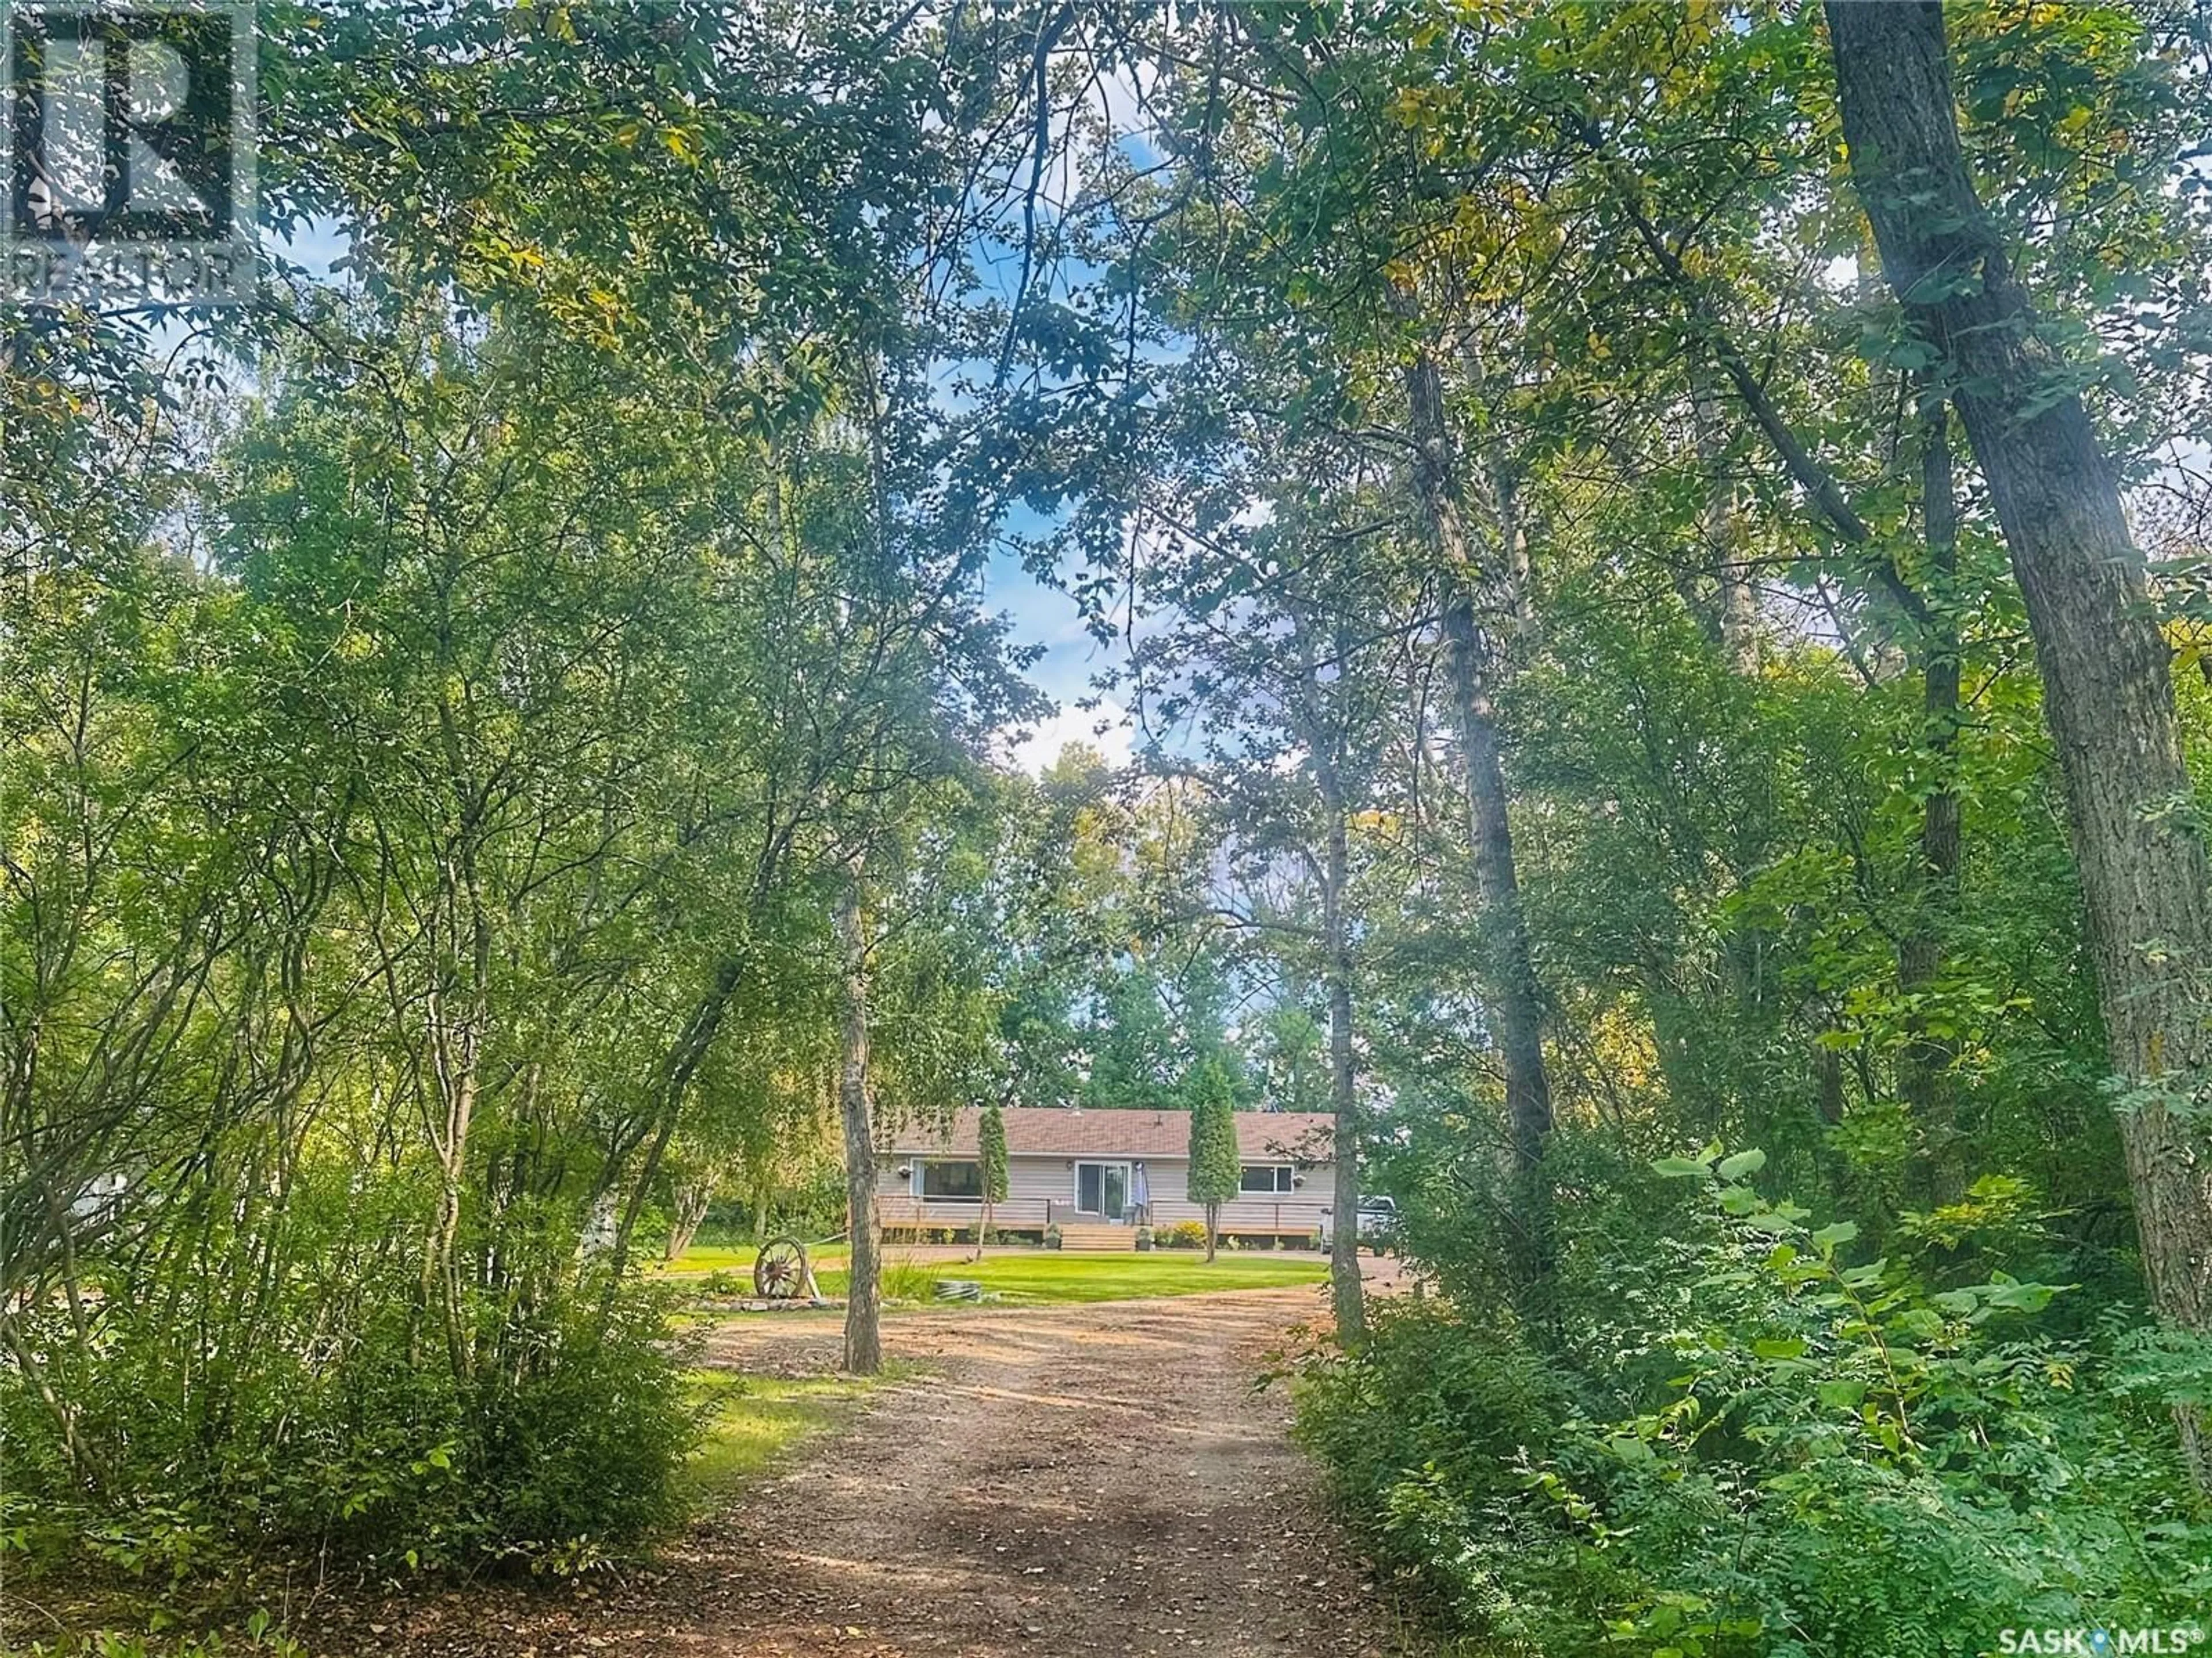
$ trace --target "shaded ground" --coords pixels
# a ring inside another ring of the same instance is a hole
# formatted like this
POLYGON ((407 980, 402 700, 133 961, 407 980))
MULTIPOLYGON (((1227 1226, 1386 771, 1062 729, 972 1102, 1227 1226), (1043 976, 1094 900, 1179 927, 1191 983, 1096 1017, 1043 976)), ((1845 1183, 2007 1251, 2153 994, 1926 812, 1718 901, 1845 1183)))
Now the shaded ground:
MULTIPOLYGON (((875 1394, 850 1427, 813 1446, 795 1468, 745 1491, 730 1512, 700 1525, 659 1570, 617 1583, 542 1593, 483 1588, 306 1634, 315 1653, 675 1654, 797 1658, 1079 1658, 1083 1655, 1413 1655, 1426 1649, 1389 1632, 1393 1624, 1316 1502, 1313 1474, 1285 1441, 1282 1392, 1252 1388, 1287 1327, 1324 1314, 1319 1292, 1299 1288, 1071 1307, 915 1315, 886 1321, 887 1350, 930 1371, 875 1394)), ((822 1370, 836 1361, 836 1326, 760 1320, 721 1333, 712 1360, 788 1375, 822 1370)))

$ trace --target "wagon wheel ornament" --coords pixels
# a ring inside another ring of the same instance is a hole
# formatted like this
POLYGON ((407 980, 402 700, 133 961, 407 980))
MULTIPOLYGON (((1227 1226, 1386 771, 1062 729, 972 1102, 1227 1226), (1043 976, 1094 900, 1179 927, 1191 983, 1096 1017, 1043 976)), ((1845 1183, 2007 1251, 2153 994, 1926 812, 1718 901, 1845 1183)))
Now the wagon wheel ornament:
POLYGON ((756 1292, 764 1299, 787 1300, 816 1294, 805 1244, 793 1236, 781 1236, 770 1240, 758 1252, 752 1276, 756 1292))

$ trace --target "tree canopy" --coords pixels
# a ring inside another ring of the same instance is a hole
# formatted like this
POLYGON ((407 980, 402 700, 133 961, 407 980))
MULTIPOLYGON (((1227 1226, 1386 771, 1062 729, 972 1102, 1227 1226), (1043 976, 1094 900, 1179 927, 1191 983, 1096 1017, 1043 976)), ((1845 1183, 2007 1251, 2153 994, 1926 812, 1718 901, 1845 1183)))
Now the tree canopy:
POLYGON ((1300 1428, 1365 1542, 1443 1623, 1500 1651, 1729 1655, 1982 1650, 2001 1628, 2166 1626, 2204 1593, 2211 1435, 2212 758, 2212 26, 2189 3, 1453 3, 515 6, 287 2, 258 9, 264 268, 247 306, 0 301, 0 1542, 62 1575, 132 1555, 191 1581, 312 1557, 374 1576, 585 1569, 674 1524, 694 1422, 653 1258, 778 1226, 854 1239, 847 1354, 874 1365, 879 1151, 895 1130, 982 1108, 984 1199, 1006 1199, 1005 1107, 1192 1110, 1190 1194, 1213 1212, 1239 1189, 1236 1109, 1328 1113, 1337 1144, 1332 1342, 1298 1362, 1300 1428), (1359 1205, 1381 1191, 1421 1297, 1362 1295, 1359 1205), (1100 742, 1018 762, 1058 702, 1093 714, 1100 742))

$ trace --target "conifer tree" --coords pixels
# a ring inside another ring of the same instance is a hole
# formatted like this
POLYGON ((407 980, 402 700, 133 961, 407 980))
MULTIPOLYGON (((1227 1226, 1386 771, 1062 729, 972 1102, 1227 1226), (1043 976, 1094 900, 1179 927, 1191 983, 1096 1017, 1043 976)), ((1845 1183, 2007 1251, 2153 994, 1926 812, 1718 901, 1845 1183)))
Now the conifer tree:
POLYGON ((984 1244, 992 1231, 994 1205, 1006 1197, 1008 1189, 1007 1148, 1002 1108, 995 1101, 983 1107, 978 1128, 979 1156, 982 1203, 976 1237, 976 1256, 980 1260, 984 1244))
POLYGON ((1211 1263, 1216 1257, 1220 1206, 1233 1198, 1238 1189, 1240 1164, 1233 1111, 1233 1086, 1225 1068, 1217 1057, 1206 1057, 1194 1066, 1185 1084, 1191 1112, 1188 1189, 1190 1199, 1204 1206, 1206 1233, 1206 1260, 1211 1263))

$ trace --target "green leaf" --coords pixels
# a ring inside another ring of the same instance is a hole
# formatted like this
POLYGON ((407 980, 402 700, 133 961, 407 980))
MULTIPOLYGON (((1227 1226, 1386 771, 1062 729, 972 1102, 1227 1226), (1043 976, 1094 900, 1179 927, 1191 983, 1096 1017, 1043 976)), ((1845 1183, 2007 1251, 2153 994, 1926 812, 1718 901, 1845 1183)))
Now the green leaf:
POLYGON ((1909 1339, 1931 1339, 1942 1333, 1942 1322, 1935 1311, 1926 1307, 1913 1307, 1907 1309, 1891 1321, 1891 1327, 1899 1336, 1909 1339))
POLYGON ((1856 1223, 1843 1220, 1816 1230, 1811 1235, 1813 1242, 1825 1253, 1854 1241, 1858 1235, 1856 1223))
POLYGON ((1650 1166, 1655 1172, 1668 1178, 1687 1178, 1705 1176, 1710 1172, 1705 1163, 1681 1157, 1669 1157, 1655 1160, 1650 1166))
POLYGON ((1988 1285, 1978 1286, 1991 1307, 2006 1309, 2034 1312, 2042 1310, 2057 1292, 2057 1287, 2036 1283, 2019 1282, 2001 1277, 1988 1285))
POLYGON ((1751 1148, 1735 1154, 1723 1160, 1718 1166, 1718 1173, 1723 1180, 1733 1182, 1747 1179, 1764 1168, 1766 1162, 1766 1155, 1761 1149, 1751 1148))
POLYGON ((1608 1448, 1625 1462, 1636 1466, 1649 1465, 1656 1460, 1651 1446, 1640 1436, 1630 1435, 1614 1436, 1608 1442, 1608 1448))

